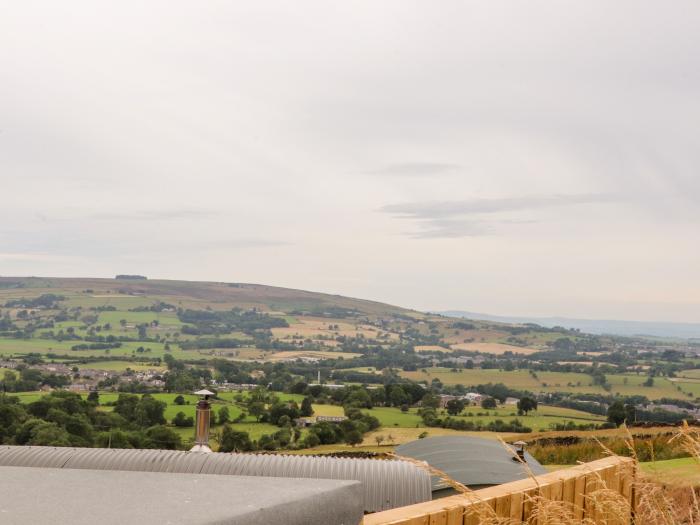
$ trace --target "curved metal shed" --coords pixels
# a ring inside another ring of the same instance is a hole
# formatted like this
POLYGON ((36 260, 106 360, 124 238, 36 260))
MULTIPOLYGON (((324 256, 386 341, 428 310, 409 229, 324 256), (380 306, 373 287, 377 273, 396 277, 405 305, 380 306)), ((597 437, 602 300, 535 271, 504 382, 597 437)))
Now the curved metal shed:
POLYGON ((315 456, 203 453, 165 450, 80 448, 27 446, 0 446, 0 465, 52 468, 209 474, 350 480, 362 481, 363 488, 363 503, 365 512, 374 512, 431 500, 430 475, 409 462, 402 461, 323 457, 315 456))
MULTIPOLYGON (((548 472, 529 453, 525 452, 525 460, 528 467, 513 459, 515 451, 508 451, 498 440, 464 436, 441 436, 422 439, 400 445, 396 450, 396 454, 423 461, 445 472, 452 478, 472 488, 495 485, 528 478, 531 474, 538 475, 548 472)), ((434 476, 432 483, 433 491, 441 490, 449 487, 434 476)))

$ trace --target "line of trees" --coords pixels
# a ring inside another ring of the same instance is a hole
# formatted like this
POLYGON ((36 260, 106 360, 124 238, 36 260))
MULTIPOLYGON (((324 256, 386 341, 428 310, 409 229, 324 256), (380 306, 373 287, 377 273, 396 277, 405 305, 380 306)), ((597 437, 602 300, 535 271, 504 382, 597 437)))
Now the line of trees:
POLYGON ((167 404, 148 395, 138 396, 130 394, 120 394, 111 412, 97 410, 99 399, 97 392, 92 392, 86 400, 77 394, 65 391, 54 391, 29 404, 21 404, 18 397, 4 395, 0 397, 0 444, 92 447, 177 449, 182 445, 180 436, 165 424, 164 412, 167 404))

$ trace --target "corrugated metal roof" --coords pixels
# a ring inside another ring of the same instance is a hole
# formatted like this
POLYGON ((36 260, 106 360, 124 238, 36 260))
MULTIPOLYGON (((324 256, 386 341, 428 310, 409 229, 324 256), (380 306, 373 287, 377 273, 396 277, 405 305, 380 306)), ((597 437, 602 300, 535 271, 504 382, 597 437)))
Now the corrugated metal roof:
MULTIPOLYGON (((494 439, 487 439, 468 436, 441 436, 417 440, 397 447, 396 454, 421 460, 447 473, 450 477, 468 486, 495 485, 530 477, 528 467, 535 476, 548 472, 529 453, 525 453, 527 468, 517 461, 513 461, 513 453, 506 450, 500 442, 494 439)), ((432 481, 433 491, 447 487, 435 476, 432 481)))
POLYGON ((231 454, 218 453, 206 454, 179 451, 140 449, 117 449, 17 446, 0 446, 0 465, 54 468, 212 474, 351 480, 362 481, 364 494, 363 502, 365 511, 373 512, 431 500, 430 475, 409 462, 401 461, 285 455, 231 454))

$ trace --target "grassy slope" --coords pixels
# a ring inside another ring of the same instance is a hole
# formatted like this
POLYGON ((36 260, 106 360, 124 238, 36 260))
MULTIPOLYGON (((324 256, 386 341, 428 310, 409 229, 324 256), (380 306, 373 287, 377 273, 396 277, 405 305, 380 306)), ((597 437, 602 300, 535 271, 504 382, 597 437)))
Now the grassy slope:
POLYGON ((138 306, 151 304, 153 298, 178 306, 194 308, 202 308, 208 305, 215 309, 246 308, 256 307, 268 311, 291 311, 296 309, 311 310, 327 308, 332 306, 357 310, 369 315, 385 315, 389 313, 411 314, 409 310, 377 302, 321 293, 253 284, 235 284, 212 282, 197 282, 166 280, 152 280, 140 281, 90 278, 34 278, 0 277, 0 283, 22 281, 26 288, 0 288, 0 299, 37 296, 43 293, 52 293, 64 295, 69 298, 69 305, 86 307, 109 304, 125 310, 138 306))

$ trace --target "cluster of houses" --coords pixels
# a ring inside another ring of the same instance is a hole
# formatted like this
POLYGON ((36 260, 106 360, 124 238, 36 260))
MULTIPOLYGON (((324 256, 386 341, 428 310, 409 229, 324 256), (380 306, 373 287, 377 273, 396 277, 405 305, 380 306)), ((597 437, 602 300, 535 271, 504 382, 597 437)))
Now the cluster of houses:
POLYGON ((650 404, 648 405, 638 405, 638 409, 639 408, 643 410, 652 412, 655 410, 664 410, 668 412, 679 414, 687 414, 694 417, 696 419, 700 420, 700 408, 695 408, 691 409, 682 407, 672 404, 650 404))
MULTIPOLYGON (((439 397, 440 408, 445 408, 450 401, 455 400, 461 400, 467 405, 480 405, 483 400, 488 396, 474 392, 470 392, 461 396, 440 394, 439 397)), ((517 405, 519 399, 511 397, 505 399, 505 405, 517 405)))
MULTIPOLYGON (((73 373, 72 368, 62 363, 48 363, 46 364, 40 364, 32 365, 28 368, 36 369, 49 374, 62 375, 69 375, 73 373)), ((19 365, 24 364, 20 362, 12 360, 0 360, 0 368, 13 369, 17 369, 19 365)))
POLYGON ((152 388, 162 388, 166 385, 162 378, 162 372, 155 370, 149 370, 124 373, 94 369, 85 368, 81 368, 71 384, 68 387, 69 390, 77 392, 85 392, 97 389, 97 386, 101 381, 112 378, 119 377, 120 382, 127 383, 139 383, 152 388))
MULTIPOLYGON (((52 374, 69 377, 71 382, 66 388, 71 391, 81 393, 97 389, 97 385, 103 380, 119 377, 120 382, 133 383, 140 383, 153 388, 161 388, 166 385, 162 378, 162 373, 158 370, 130 371, 126 373, 89 368, 80 368, 76 370, 75 366, 69 366, 62 363, 43 363, 29 366, 32 369, 39 370, 47 374, 52 374)), ((16 370, 21 363, 13 360, 0 360, 0 368, 16 370)), ((54 390, 49 386, 45 385, 40 389, 46 391, 54 390)))
POLYGON ((211 383, 213 387, 220 391, 250 391, 260 387, 261 385, 253 383, 254 384, 244 384, 225 382, 217 382, 216 380, 212 380, 211 383))
POLYGON ((320 416, 305 417, 301 417, 294 420, 297 427, 304 428, 312 425, 315 423, 324 422, 339 423, 343 421, 349 419, 345 416, 320 416))

